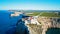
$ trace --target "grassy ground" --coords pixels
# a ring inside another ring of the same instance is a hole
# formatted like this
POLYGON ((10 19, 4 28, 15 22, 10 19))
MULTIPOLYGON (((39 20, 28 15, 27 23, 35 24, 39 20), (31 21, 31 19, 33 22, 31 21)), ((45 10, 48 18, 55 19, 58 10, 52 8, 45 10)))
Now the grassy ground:
POLYGON ((39 12, 33 12, 33 14, 26 14, 29 16, 36 16, 41 13, 39 12))
POLYGON ((60 17, 60 15, 55 14, 57 13, 49 12, 33 12, 33 14, 26 14, 29 16, 35 16, 39 15, 40 16, 51 17, 60 17), (38 14, 43 13, 40 15, 38 14))
POLYGON ((52 12, 52 13, 45 12, 40 15, 41 16, 52 17, 60 17, 60 15, 56 15, 58 14, 52 12))

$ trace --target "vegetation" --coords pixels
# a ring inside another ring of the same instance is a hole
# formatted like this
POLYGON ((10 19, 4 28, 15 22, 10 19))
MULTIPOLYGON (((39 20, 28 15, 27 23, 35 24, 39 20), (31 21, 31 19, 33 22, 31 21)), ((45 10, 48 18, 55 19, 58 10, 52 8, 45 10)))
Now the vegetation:
POLYGON ((26 14, 29 16, 36 16, 41 13, 39 12, 33 12, 33 14, 26 14))
POLYGON ((60 17, 60 15, 55 14, 57 13, 50 12, 52 13, 47 12, 43 12, 40 16, 52 17, 60 17))
POLYGON ((60 17, 60 15, 57 15, 57 13, 51 12, 33 12, 33 14, 28 14, 28 16, 37 16, 37 15, 41 16, 50 17, 60 17), (42 13, 43 14, 41 14, 41 13, 42 13), (40 14, 40 15, 39 15, 39 14, 40 14))

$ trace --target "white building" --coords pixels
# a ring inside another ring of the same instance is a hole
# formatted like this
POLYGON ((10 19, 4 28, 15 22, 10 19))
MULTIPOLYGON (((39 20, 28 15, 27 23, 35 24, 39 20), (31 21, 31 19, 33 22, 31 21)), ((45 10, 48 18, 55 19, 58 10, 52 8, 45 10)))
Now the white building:
POLYGON ((27 24, 35 24, 40 25, 40 24, 36 18, 34 17, 29 17, 28 20, 25 20, 26 25, 27 24))

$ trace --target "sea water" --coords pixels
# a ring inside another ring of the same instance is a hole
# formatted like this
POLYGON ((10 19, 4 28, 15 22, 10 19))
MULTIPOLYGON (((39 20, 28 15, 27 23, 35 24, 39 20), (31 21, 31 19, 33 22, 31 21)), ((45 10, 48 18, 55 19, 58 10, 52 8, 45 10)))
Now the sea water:
POLYGON ((7 31, 11 28, 16 26, 16 25, 18 18, 19 17, 13 17, 9 16, 12 14, 10 13, 14 13, 7 10, 0 10, 0 34, 5 34, 6 32, 7 31))

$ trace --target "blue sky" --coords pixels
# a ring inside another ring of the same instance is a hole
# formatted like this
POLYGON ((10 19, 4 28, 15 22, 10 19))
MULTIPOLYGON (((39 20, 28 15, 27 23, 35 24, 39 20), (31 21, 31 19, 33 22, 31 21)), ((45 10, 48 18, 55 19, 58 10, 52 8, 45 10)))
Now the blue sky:
POLYGON ((0 0, 0 10, 12 10, 10 9, 15 10, 22 10, 20 9, 25 10, 60 10, 60 0, 0 0))

